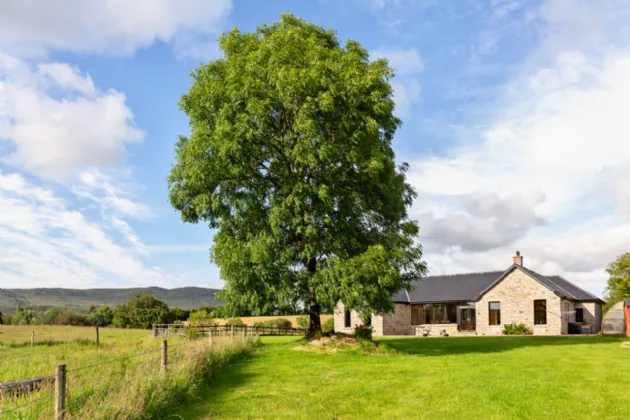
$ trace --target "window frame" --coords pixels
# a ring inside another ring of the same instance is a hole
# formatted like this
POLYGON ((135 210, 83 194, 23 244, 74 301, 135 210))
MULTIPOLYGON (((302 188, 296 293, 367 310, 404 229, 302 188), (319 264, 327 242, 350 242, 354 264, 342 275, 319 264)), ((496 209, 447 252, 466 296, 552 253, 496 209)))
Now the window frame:
POLYGON ((534 326, 545 325, 547 325, 547 300, 545 299, 537 299, 533 301, 534 317, 534 326), (542 309, 537 309, 537 303, 539 303, 542 302, 544 309, 544 311, 540 310, 542 309), (544 318, 541 320, 545 322, 539 322, 538 314, 543 314, 544 318))
POLYGON ((500 301, 491 301, 489 302, 488 303, 488 320, 489 326, 501 326, 501 314, 500 301), (492 323, 492 310, 497 311, 496 322, 497 323, 492 323), (498 309, 492 309, 492 308, 493 303, 498 305, 498 309))
POLYGON ((344 315, 344 327, 347 328, 351 328, 351 311, 349 310, 345 310, 344 315))
POLYGON ((575 309, 576 311, 575 322, 578 323, 582 323, 584 320, 584 308, 577 308, 575 309), (580 314, 579 316, 578 318, 578 314, 580 314))

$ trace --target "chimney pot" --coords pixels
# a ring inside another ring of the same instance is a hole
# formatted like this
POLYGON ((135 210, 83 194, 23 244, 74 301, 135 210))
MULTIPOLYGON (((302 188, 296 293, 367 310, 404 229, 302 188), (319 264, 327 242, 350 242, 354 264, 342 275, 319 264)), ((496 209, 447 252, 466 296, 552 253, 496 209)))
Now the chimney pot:
POLYGON ((523 266, 523 256, 521 256, 519 251, 516 251, 516 255, 513 258, 513 260, 514 264, 518 265, 523 266))

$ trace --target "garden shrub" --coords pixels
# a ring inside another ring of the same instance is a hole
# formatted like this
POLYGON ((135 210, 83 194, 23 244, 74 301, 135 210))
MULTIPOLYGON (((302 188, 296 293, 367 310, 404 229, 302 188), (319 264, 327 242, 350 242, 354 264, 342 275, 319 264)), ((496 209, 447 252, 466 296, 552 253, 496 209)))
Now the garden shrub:
POLYGON ((229 326, 234 326, 238 327, 245 326, 245 324, 240 318, 236 317, 232 318, 228 318, 226 322, 226 325, 229 326))
POLYGON ((332 318, 330 319, 329 319, 322 324, 322 332, 325 334, 329 334, 334 332, 334 319, 332 318))
POLYGON ((292 328, 292 324, 290 320, 283 318, 279 318, 277 319, 273 319, 255 323, 254 326, 257 327, 263 327, 284 328, 292 328))
POLYGON ((296 321, 298 326, 305 329, 309 328, 310 324, 310 317, 308 316, 299 316, 301 317, 297 317, 296 321))
POLYGON ((525 324, 521 323, 519 324, 513 323, 511 324, 505 324, 502 333, 505 335, 529 335, 533 334, 532 330, 528 328, 525 324))
POLYGON ((354 331, 354 335, 356 339, 363 340, 372 340, 373 330, 371 326, 367 325, 363 325, 359 326, 356 326, 354 331))

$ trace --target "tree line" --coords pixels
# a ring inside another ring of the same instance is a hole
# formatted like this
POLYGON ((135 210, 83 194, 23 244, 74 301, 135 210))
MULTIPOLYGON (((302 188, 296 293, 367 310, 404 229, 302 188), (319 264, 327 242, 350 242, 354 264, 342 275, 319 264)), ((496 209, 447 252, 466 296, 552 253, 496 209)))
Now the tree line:
POLYGON ((170 309, 167 304, 155 296, 149 295, 138 295, 133 297, 126 302, 113 308, 103 305, 98 308, 93 305, 88 309, 87 313, 83 312, 53 308, 43 311, 27 307, 18 307, 13 315, 0 313, 0 324, 9 325, 58 325, 81 326, 113 326, 119 328, 131 328, 148 329, 155 323, 176 323, 191 320, 198 322, 203 319, 207 320, 225 316, 223 308, 219 307, 205 306, 197 309, 189 310, 176 307, 170 309))

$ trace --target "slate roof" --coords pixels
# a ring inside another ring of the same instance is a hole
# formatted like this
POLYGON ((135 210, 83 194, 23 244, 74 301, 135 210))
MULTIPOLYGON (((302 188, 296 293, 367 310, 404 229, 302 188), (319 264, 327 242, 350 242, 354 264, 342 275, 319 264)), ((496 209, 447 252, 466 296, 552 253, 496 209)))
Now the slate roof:
POLYGON ((515 269, 519 269, 555 293, 559 297, 577 301, 592 301, 603 303, 601 299, 582 289, 560 276, 545 276, 519 265, 514 264, 505 271, 433 276, 428 276, 413 284, 412 290, 408 291, 402 290, 393 298, 393 302, 400 303, 427 303, 450 302, 471 302, 477 300, 510 273, 515 269))

